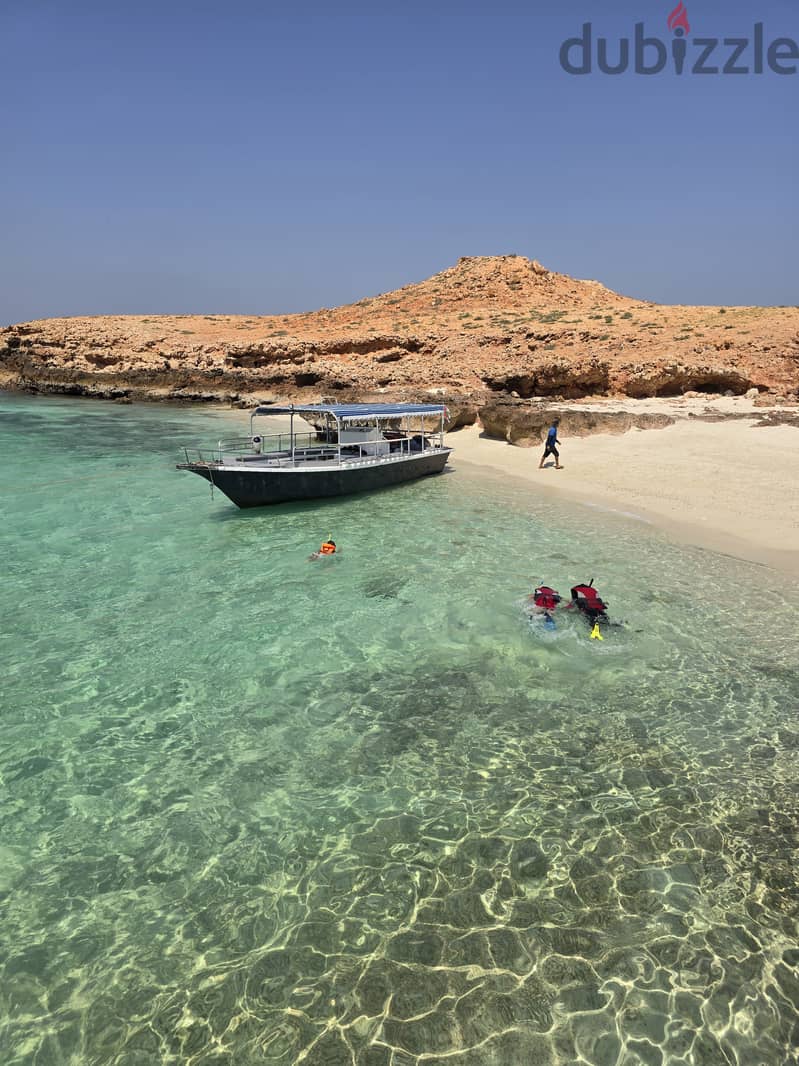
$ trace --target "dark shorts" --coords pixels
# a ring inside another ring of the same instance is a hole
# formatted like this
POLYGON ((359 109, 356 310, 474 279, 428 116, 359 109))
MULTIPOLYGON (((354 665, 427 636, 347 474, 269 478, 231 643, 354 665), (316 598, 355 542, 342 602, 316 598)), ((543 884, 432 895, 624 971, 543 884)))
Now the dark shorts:
POLYGON ((555 445, 546 445, 544 454, 543 459, 546 459, 550 454, 554 456, 559 461, 559 453, 555 445))

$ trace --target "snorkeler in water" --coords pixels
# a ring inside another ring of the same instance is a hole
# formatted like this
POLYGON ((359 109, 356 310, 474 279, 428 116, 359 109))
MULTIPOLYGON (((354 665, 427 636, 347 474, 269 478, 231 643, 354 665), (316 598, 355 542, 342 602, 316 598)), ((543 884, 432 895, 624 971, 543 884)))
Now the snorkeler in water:
POLYGON ((571 601, 566 607, 577 609, 586 619, 592 627, 590 634, 591 639, 604 640, 601 632, 600 623, 605 626, 611 625, 620 626, 620 622, 610 622, 607 613, 607 604, 593 587, 593 577, 587 584, 578 584, 571 589, 571 601))
POLYGON ((337 551, 336 543, 335 543, 330 536, 326 541, 322 543, 319 550, 313 553, 309 557, 309 561, 318 559, 322 557, 335 555, 337 551))
POLYGON ((546 629, 555 629, 556 625, 551 613, 561 601, 560 595, 553 589, 548 586, 543 585, 535 588, 534 592, 528 597, 528 601, 533 601, 533 614, 543 616, 543 623, 546 629))

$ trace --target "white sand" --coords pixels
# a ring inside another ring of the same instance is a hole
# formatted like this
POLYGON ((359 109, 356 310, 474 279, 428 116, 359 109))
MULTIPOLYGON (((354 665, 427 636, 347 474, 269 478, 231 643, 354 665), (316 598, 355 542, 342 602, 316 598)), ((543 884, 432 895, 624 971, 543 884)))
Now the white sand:
POLYGON ((799 575, 799 428, 790 426, 756 427, 755 419, 765 412, 744 399, 702 400, 596 402, 590 406, 607 410, 664 411, 679 419, 677 423, 664 429, 633 430, 621 435, 600 434, 576 439, 560 434, 562 471, 551 465, 537 469, 544 446, 524 449, 482 437, 478 426, 451 433, 447 439, 455 450, 451 465, 476 464, 533 482, 537 487, 649 520, 677 539, 799 575), (688 418, 689 410, 698 413, 711 409, 716 412, 751 412, 753 419, 709 422, 688 418))

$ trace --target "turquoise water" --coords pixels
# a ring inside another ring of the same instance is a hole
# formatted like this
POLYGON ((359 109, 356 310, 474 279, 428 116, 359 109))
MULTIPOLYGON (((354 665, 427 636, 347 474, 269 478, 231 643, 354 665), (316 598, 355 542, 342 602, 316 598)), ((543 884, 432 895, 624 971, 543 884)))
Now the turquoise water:
POLYGON ((0 400, 3 596, 0 780, 0 1061, 5 1064, 311 1064, 321 1066, 528 1066, 534 1064, 787 1064, 799 1041, 797 617, 799 590, 776 572, 666 543, 645 525, 536 497, 531 488, 454 465, 450 474, 365 497, 241 513, 199 478, 174 470, 181 440, 212 442, 247 424, 241 414, 3 396, 0 400), (554 636, 531 628, 522 611, 523 595, 543 579, 561 589, 590 576, 626 626, 592 642, 580 619, 563 619, 554 636), (306 557, 331 533, 343 550, 340 558, 312 563, 306 557))

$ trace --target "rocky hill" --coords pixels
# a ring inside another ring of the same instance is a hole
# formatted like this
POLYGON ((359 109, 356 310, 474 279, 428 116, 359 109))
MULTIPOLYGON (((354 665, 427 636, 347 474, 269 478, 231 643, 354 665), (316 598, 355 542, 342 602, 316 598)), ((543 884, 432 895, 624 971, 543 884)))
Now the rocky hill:
POLYGON ((29 322, 0 330, 0 388, 110 397, 246 403, 267 398, 425 398, 435 394, 482 404, 505 397, 572 398, 623 395, 637 397, 678 395, 687 391, 743 393, 751 388, 795 400, 799 383, 799 308, 663 306, 618 295, 597 282, 577 280, 519 256, 461 258, 456 265, 420 283, 341 307, 285 316, 252 317, 225 315, 80 317, 29 322))

